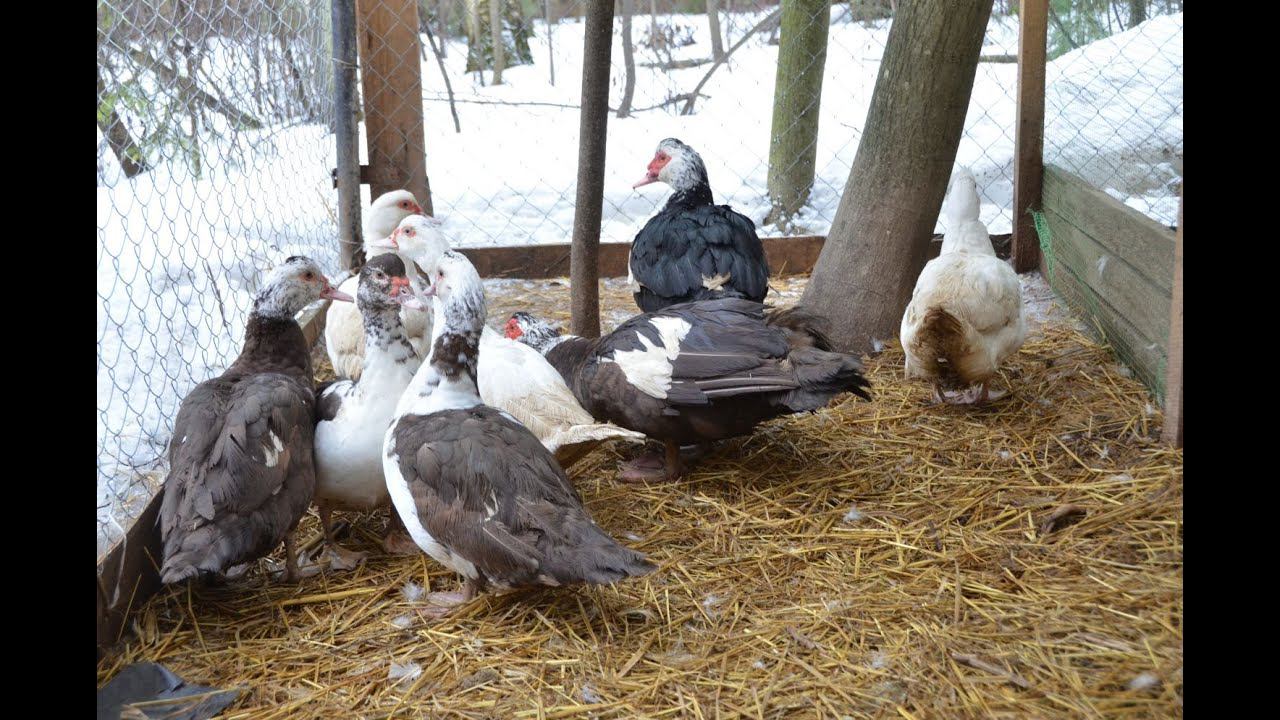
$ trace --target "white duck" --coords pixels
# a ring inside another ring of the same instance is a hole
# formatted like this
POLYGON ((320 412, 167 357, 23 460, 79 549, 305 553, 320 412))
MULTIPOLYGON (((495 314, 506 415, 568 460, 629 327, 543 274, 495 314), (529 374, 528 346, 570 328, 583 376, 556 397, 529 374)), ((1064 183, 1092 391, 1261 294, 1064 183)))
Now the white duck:
MULTIPOLYGON (((532 432, 547 449, 552 452, 563 467, 569 467, 601 442, 615 437, 643 443, 645 435, 608 423, 599 423, 580 405, 560 374, 540 353, 527 345, 507 338, 486 325, 481 333, 478 372, 479 393, 484 403, 508 412, 532 432)), ((434 220, 417 214, 404 219, 390 238, 377 244, 380 251, 392 250, 419 265, 429 278, 437 274, 440 259, 449 249, 434 220)))
MULTIPOLYGON (((359 381, 341 380, 324 385, 317 394, 317 425, 315 433, 316 500, 334 568, 351 568, 366 555, 346 550, 334 542, 331 519, 332 509, 367 511, 391 504, 383 474, 381 447, 384 434, 393 417, 396 403, 422 363, 409 342, 398 314, 402 306, 426 309, 411 291, 405 264, 394 252, 373 257, 360 269, 357 299, 364 325, 364 369, 359 381)), ((401 526, 394 510, 384 548, 393 553, 416 553, 416 546, 401 526)))
MULTIPOLYGON (((359 309, 352 304, 332 304, 327 312, 324 335, 327 354, 337 377, 358 380, 362 372, 365 343, 364 332, 359 309)), ((404 217, 423 211, 414 197, 408 190, 397 190, 380 195, 364 214, 362 224, 366 261, 388 251, 372 244, 389 236, 404 217)), ((410 342, 420 358, 425 356, 430 335, 430 312, 404 307, 401 311, 401 320, 410 342)), ((338 288, 352 296, 358 291, 358 273, 345 280, 338 288)), ((411 280, 416 278, 417 274, 411 263, 406 261, 406 269, 411 280)))
POLYGON ((950 403, 945 390, 966 389, 962 401, 981 403, 1005 394, 991 391, 988 386, 1002 361, 1018 350, 1027 336, 1018 278, 1010 265, 996 256, 986 227, 979 219, 979 200, 973 175, 963 167, 953 179, 943 208, 949 220, 940 256, 925 264, 901 323, 900 338, 906 357, 906 376, 932 380, 937 401, 950 403), (976 395, 968 391, 974 384, 980 384, 976 395))

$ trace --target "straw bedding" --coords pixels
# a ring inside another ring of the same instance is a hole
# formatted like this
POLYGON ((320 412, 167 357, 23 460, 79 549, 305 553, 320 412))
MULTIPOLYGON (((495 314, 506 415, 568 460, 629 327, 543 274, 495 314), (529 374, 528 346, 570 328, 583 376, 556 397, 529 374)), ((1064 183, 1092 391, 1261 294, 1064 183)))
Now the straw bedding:
MULTIPOLYGON (((985 409, 933 406, 928 385, 902 380, 902 353, 893 341, 867 364, 875 401, 848 400, 816 414, 773 421, 749 439, 728 442, 678 484, 626 485, 613 480, 625 447, 597 450, 570 472, 599 525, 661 565, 655 574, 615 586, 483 596, 441 622, 418 617, 406 583, 455 590, 458 579, 426 557, 389 557, 377 551, 384 515, 354 516, 346 545, 372 554, 359 570, 318 575, 293 586, 267 583, 261 570, 220 589, 166 589, 140 609, 119 650, 98 664, 100 685, 127 663, 156 660, 195 683, 248 690, 223 717, 697 718, 1166 717, 1182 715, 1182 453, 1158 444, 1161 416, 1145 389, 1079 328, 1047 305, 1042 280, 1027 285, 1040 322, 998 385, 1012 395, 985 409)), ((558 308, 551 317, 567 317, 567 285, 508 280, 490 285, 491 319, 500 323, 515 309, 558 308)), ((602 298, 607 328, 632 313, 622 282, 608 280, 602 298)), ((784 305, 799 296, 804 279, 774 280, 784 305)), ((303 521, 302 537, 319 540, 314 514, 303 521)))

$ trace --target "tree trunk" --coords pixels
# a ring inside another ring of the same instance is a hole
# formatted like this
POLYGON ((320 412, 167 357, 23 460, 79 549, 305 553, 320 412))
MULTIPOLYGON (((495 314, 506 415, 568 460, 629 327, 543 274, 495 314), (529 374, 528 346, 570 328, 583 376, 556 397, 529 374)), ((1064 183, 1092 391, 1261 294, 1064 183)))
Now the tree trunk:
POLYGON ((480 0, 465 0, 466 17, 465 21, 468 43, 468 54, 466 72, 480 71, 486 66, 480 19, 480 0))
POLYGON ((712 48, 712 55, 713 59, 718 60, 722 58, 724 54, 724 50, 719 19, 719 0, 706 0, 706 4, 712 48))
POLYGON ((533 64, 533 59, 529 41, 533 33, 532 24, 526 21, 521 1, 507 3, 505 18, 506 24, 512 30, 514 60, 508 58, 507 67, 523 64, 533 64))
POLYGON ((554 49, 553 46, 553 27, 555 23, 555 17, 553 9, 553 4, 551 0, 544 0, 546 29, 547 36, 549 69, 550 77, 549 81, 551 86, 555 87, 554 49))
POLYGON ((864 22, 891 17, 896 10, 890 0, 851 0, 849 4, 852 19, 857 22, 864 22))
POLYGON ((489 0, 489 12, 490 28, 493 51, 493 72, 491 85, 503 85, 502 76, 505 65, 505 48, 503 40, 503 34, 501 4, 502 0, 489 0))
POLYGON ((826 0, 787 0, 782 4, 781 30, 770 141, 768 187, 772 208, 765 222, 790 226, 790 220, 806 203, 814 181, 821 95, 830 21, 830 3, 826 0))
MULTIPOLYGON (((455 97, 451 85, 444 59, 442 50, 438 46, 428 23, 425 27, 428 42, 437 61, 445 85, 451 113, 456 132, 461 134, 460 122, 456 107, 455 97)), ((443 38, 439 44, 442 49, 444 44, 443 38)))
POLYGON ((595 338, 600 336, 598 258, 602 213, 607 130, 610 63, 613 31, 613 3, 597 0, 586 6, 585 21, 576 198, 570 257, 571 317, 572 334, 595 338))
POLYGON ((277 31, 276 36, 282 50, 282 55, 289 77, 292 81, 298 103, 304 117, 308 120, 314 120, 317 116, 309 97, 303 77, 294 59, 289 41, 282 28, 277 31))
POLYGON ((656 0, 650 0, 650 14, 651 18, 650 37, 651 47, 656 51, 659 45, 659 30, 657 16, 657 4, 656 0))
POLYGON ((858 151, 828 236, 801 302, 830 321, 830 336, 839 350, 865 352, 874 340, 895 337, 923 265, 953 167, 993 0, 955 0, 947 3, 904 2, 892 24, 858 151))
POLYGON ((98 108, 97 119, 98 125, 121 166, 126 178, 132 178, 150 169, 146 163, 143 154, 130 134, 123 120, 115 110, 114 103, 105 101, 107 90, 100 63, 97 67, 97 94, 98 108))
MULTIPOLYGON (((194 177, 198 179, 202 178, 203 168, 199 130, 201 121, 200 112, 200 103, 194 97, 187 96, 183 97, 189 113, 189 134, 190 148, 188 152, 194 177)), ((199 64, 199 54, 191 53, 186 56, 186 67, 187 77, 192 79, 193 86, 199 64)))
POLYGON ((448 21, 449 23, 449 16, 454 0, 438 0, 437 21, 437 34, 439 38, 438 56, 442 59, 447 57, 447 48, 449 36, 448 21))
POLYGON ((1134 27, 1147 19, 1147 0, 1129 0, 1129 17, 1128 28, 1134 27))
POLYGON ((624 90, 617 113, 617 118, 625 118, 629 116, 634 94, 636 77, 632 36, 632 16, 634 12, 634 0, 621 0, 621 24, 622 46, 625 71, 624 90))

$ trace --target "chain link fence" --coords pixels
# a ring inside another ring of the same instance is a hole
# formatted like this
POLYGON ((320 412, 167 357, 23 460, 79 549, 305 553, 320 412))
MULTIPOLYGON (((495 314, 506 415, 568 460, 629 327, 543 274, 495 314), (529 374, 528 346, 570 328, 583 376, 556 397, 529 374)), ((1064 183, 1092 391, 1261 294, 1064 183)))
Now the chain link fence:
POLYGON ((1046 73, 1044 162, 1060 166, 1165 226, 1176 226, 1182 179, 1183 133, 1183 3, 1179 0, 1054 0, 1050 2, 1048 62, 1046 73))
POLYGON ((292 254, 307 254, 336 271, 334 203, 329 170, 333 165, 329 3, 313 0, 99 0, 97 6, 98 232, 97 329, 98 553, 121 534, 162 480, 169 432, 180 399, 196 384, 221 372, 238 353, 244 326, 261 271, 292 254))
MULTIPOLYGON (((811 14, 798 28, 807 42, 791 49, 783 86, 778 86, 783 14, 777 0, 618 0, 615 11, 602 242, 628 242, 666 199, 660 185, 632 191, 661 138, 677 136, 703 155, 717 202, 728 203, 755 220, 763 237, 827 233, 856 152, 891 24, 894 4, 888 0, 796 2, 811 14), (789 107, 773 130, 775 92, 801 107, 789 107), (769 162, 773 138, 789 139, 775 163, 769 162), (789 184, 802 199, 799 203, 784 202, 789 184)), ((580 0, 525 2, 478 0, 420 0, 421 16, 439 50, 422 64, 427 160, 436 214, 461 246, 568 242, 572 228, 585 3, 580 0), (495 73, 493 20, 498 20, 505 66, 495 73)), ((983 217, 994 233, 1010 233, 1018 25, 1010 3, 998 2, 988 28, 958 161, 976 172, 984 200, 983 217)))
MULTIPOLYGON (((338 271, 338 200, 329 171, 336 166, 331 7, 329 0, 98 0, 98 461, 99 554, 121 533, 162 479, 168 432, 179 401, 194 385, 222 371, 236 353, 259 272, 290 254, 309 254, 332 272, 338 271)), ((763 237, 827 233, 856 154, 896 4, 893 0, 794 3, 809 12, 787 18, 776 0, 618 0, 614 30, 602 242, 628 242, 666 199, 660 185, 633 190, 661 138, 679 137, 703 154, 717 203, 729 203, 755 220, 763 237), (805 36, 806 42, 780 47, 785 23, 805 36), (775 93, 787 97, 774 129, 775 93)), ((460 247, 569 242, 574 217, 585 0, 362 0, 358 35, 361 161, 369 166, 361 201, 389 189, 409 187, 460 247)), ((1051 36, 1046 156, 1137 203, 1181 174, 1181 14, 1166 15, 1108 35, 1073 33, 1065 51, 1051 36), (1176 16, 1176 62, 1171 62, 1171 23, 1176 16)), ((957 159, 978 177, 983 219, 994 234, 1011 232, 1016 111, 1018 22, 1015 1, 996 0, 988 27, 957 159)), ((1085 11, 1093 0, 1052 4, 1069 33, 1085 11)), ((1153 17, 1176 4, 1149 2, 1153 17)))

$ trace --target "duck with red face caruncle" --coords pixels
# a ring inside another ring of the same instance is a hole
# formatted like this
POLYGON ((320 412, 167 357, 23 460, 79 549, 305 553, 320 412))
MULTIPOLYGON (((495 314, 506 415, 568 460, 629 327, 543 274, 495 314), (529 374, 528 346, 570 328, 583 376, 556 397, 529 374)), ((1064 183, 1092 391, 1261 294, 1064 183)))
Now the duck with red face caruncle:
POLYGON ((715 204, 703 160, 693 148, 675 138, 667 138, 660 143, 643 177, 634 188, 662 181, 671 187, 672 193, 662 210, 650 219, 633 240, 628 262, 629 278, 637 305, 644 312, 653 312, 675 304, 705 299, 734 298, 763 301, 767 293, 769 271, 762 244, 750 219, 728 206, 715 204))
POLYGON ((581 404, 597 419, 638 431, 665 444, 665 457, 643 456, 629 463, 620 477, 625 480, 676 479, 684 472, 679 447, 750 434, 760 422, 788 414, 817 410, 846 391, 870 400, 869 386, 857 356, 833 351, 817 317, 801 309, 768 310, 760 303, 733 298, 679 304, 634 317, 596 340, 561 334, 559 330, 525 312, 517 313, 506 324, 506 335, 538 349, 561 374, 581 404))

